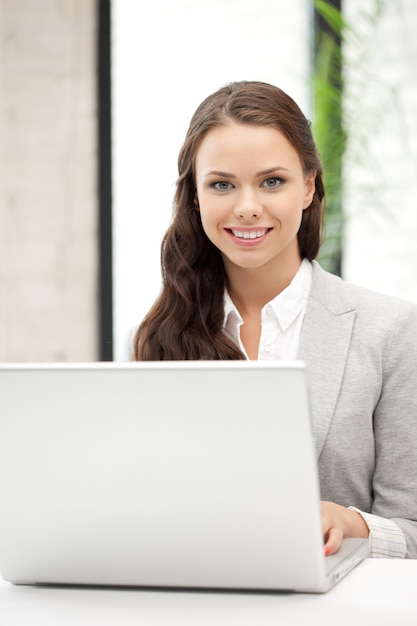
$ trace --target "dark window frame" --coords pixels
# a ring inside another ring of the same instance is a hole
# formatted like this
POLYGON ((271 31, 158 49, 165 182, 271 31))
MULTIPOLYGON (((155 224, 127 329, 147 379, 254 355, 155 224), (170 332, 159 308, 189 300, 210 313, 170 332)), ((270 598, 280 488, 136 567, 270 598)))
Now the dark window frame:
POLYGON ((98 35, 97 39, 98 57, 98 83, 97 88, 98 108, 98 187, 99 207, 98 212, 99 244, 99 360, 104 361, 113 361, 113 276, 112 227, 112 148, 111 125, 111 0, 97 0, 98 35))

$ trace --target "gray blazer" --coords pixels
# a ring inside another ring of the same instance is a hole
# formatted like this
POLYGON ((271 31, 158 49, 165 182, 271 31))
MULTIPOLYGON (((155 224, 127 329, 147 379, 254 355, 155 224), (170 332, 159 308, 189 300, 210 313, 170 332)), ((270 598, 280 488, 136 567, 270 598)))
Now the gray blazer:
POLYGON ((308 301, 300 343, 299 358, 305 361, 309 369, 314 428, 318 458, 322 499, 348 506, 355 506, 363 511, 394 520, 404 533, 407 544, 407 558, 417 558, 417 305, 351 285, 324 271, 317 263, 313 263, 312 287, 308 301))

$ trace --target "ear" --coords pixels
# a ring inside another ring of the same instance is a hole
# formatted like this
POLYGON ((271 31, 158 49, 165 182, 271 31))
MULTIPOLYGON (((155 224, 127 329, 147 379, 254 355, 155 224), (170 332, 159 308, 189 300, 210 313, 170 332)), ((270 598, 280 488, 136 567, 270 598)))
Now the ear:
POLYGON ((315 186, 316 170, 308 173, 305 177, 305 194, 303 206, 304 211, 311 205, 315 191, 315 186))

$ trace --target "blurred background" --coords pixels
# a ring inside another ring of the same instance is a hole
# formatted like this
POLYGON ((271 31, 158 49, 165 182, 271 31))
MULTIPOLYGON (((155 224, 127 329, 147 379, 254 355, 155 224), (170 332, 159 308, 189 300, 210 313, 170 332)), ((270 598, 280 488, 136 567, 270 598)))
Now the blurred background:
POLYGON ((347 280, 417 302, 417 66, 417 3, 413 0, 227 0, 0 0, 0 361, 91 361, 117 359, 126 334, 142 319, 160 288, 159 251, 161 238, 170 220, 177 158, 191 115, 202 98, 232 80, 263 80, 280 86, 296 100, 310 120, 324 163, 328 196, 326 240, 319 259, 324 266, 347 280))

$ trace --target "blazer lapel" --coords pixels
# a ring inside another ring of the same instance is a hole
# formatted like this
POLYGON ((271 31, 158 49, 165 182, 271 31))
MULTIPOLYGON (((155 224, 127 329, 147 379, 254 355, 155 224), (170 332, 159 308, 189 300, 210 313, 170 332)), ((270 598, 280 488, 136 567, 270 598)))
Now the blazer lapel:
POLYGON ((356 315, 356 310, 346 298, 342 289, 343 282, 338 278, 324 271, 317 263, 313 263, 312 285, 307 305, 300 343, 299 358, 306 363, 309 375, 313 420, 313 426, 318 457, 321 452, 332 420, 342 381, 349 349, 353 326, 356 315))

